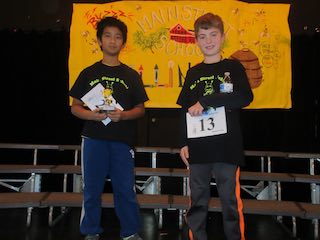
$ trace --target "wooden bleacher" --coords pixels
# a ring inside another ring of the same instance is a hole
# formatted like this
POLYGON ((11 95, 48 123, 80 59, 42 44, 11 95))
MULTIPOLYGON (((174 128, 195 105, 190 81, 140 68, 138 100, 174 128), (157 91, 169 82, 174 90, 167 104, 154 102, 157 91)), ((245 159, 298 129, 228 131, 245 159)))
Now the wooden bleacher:
MULTIPOLYGON (((9 193, 0 193, 0 208, 16 208, 39 207, 82 207, 83 193, 67 192, 35 192, 19 193, 11 192, 9 193)), ((317 213, 312 213, 312 210, 320 210, 320 208, 312 208, 313 205, 297 202, 287 201, 243 199, 244 208, 243 209, 244 213, 251 214, 271 215, 276 216, 280 215, 283 216, 295 216, 303 218, 308 217, 308 218, 318 216, 317 213)), ((159 195, 149 194, 137 194, 137 198, 141 208, 154 209, 188 209, 189 197, 180 195, 171 195, 163 194, 159 195)), ((114 208, 112 193, 104 193, 102 196, 102 208, 114 208)), ((212 197, 209 204, 209 211, 217 212, 221 212, 221 206, 219 198, 212 197)))
MULTIPOLYGON (((42 165, 12 164, 0 164, 0 173, 35 173, 66 174, 81 174, 81 166, 77 165, 42 165)), ((307 183, 311 182, 320 183, 320 176, 313 176, 306 174, 282 173, 273 173, 259 172, 241 171, 241 176, 239 177, 243 180, 257 180, 270 181, 293 182, 302 182, 307 183)), ((175 177, 188 177, 188 169, 172 168, 161 168, 139 167, 135 167, 135 174, 138 176, 152 176, 175 177)))
MULTIPOLYGON (((251 181, 266 182, 266 184, 274 184, 278 188, 277 196, 271 196, 269 200, 263 199, 258 200, 254 198, 250 199, 243 199, 244 208, 243 210, 245 214, 255 214, 292 217, 292 231, 294 236, 296 233, 296 217, 304 219, 311 219, 314 225, 314 237, 318 238, 318 220, 320 217, 320 209, 319 196, 315 196, 319 193, 320 176, 314 173, 314 165, 320 158, 320 154, 287 153, 283 152, 253 151, 245 151, 246 156, 254 156, 259 158, 263 164, 267 163, 267 171, 241 171, 241 181, 251 181), (280 173, 271 171, 272 158, 291 158, 295 159, 306 158, 310 161, 310 168, 306 174, 296 173, 280 173), (310 184, 311 188, 311 202, 281 201, 281 182, 310 184)), ((27 225, 30 225, 31 219, 32 209, 36 207, 49 207, 48 219, 49 225, 53 225, 55 221, 53 218, 53 207, 59 207, 63 208, 70 207, 81 207, 82 201, 82 194, 78 192, 66 192, 66 176, 70 174, 74 175, 81 176, 81 166, 78 165, 78 161, 80 146, 76 145, 54 145, 10 144, 0 144, 0 149, 33 150, 32 164, 0 164, 0 174, 30 174, 34 177, 35 175, 52 174, 62 174, 65 176, 63 192, 6 192, 0 193, 0 208, 28 208, 27 225), (69 151, 74 151, 74 157, 71 164, 47 164, 39 163, 38 154, 38 150, 69 151)), ((141 177, 157 177, 156 181, 161 181, 161 177, 169 177, 188 178, 188 171, 182 168, 164 167, 157 167, 157 163, 156 156, 160 154, 175 154, 179 153, 179 149, 163 148, 156 148, 149 147, 145 148, 136 148, 136 152, 145 153, 150 153, 152 156, 152 167, 135 167, 135 175, 141 177)), ((188 197, 184 190, 182 195, 169 195, 158 192, 151 194, 138 194, 138 200, 141 208, 146 208, 162 210, 163 209, 177 209, 182 213, 188 206, 188 197)), ((102 207, 107 208, 113 207, 113 199, 111 193, 104 193, 102 197, 102 207)), ((213 197, 210 201, 209 211, 220 212, 221 208, 219 199, 213 197)))

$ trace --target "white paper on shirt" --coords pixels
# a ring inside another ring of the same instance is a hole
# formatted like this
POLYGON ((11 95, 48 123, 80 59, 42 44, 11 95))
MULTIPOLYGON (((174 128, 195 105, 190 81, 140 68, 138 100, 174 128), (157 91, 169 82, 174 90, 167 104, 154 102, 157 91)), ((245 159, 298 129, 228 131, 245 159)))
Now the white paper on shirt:
POLYGON ((223 106, 224 107, 215 108, 211 108, 205 112, 200 116, 192 116, 188 113, 186 113, 187 129, 187 137, 190 138, 197 138, 202 137, 213 136, 227 133, 226 117, 225 112, 225 107, 223 106))
MULTIPOLYGON (((105 89, 100 82, 97 85, 84 95, 81 99, 88 107, 92 111, 98 108, 98 106, 100 106, 104 104, 104 100, 103 93, 105 89)), ((113 100, 112 102, 112 106, 121 110, 122 111, 123 111, 123 107, 115 100, 113 96, 111 96, 109 97, 113 100)), ((105 126, 111 122, 111 119, 109 118, 107 118, 103 120, 102 121, 105 126)))

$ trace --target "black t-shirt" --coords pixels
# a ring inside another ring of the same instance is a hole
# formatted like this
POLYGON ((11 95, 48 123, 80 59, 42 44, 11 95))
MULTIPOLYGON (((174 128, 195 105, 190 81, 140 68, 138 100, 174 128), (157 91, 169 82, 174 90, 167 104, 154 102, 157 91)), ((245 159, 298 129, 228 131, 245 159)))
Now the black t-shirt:
MULTIPOLYGON (((80 100, 89 91, 99 83, 100 83, 106 88, 112 88, 112 95, 119 104, 126 110, 130 110, 135 106, 148 100, 148 98, 139 75, 137 72, 126 65, 121 63, 120 65, 111 67, 103 64, 100 61, 85 69, 80 73, 75 83, 70 91, 70 96, 80 100)), ((83 136, 91 138, 118 141, 123 142, 132 146, 134 138, 136 121, 134 120, 124 120, 117 122, 111 122, 105 126, 102 122, 96 121, 85 121, 82 133, 83 136)))
POLYGON ((228 59, 212 64, 201 63, 189 69, 187 73, 185 83, 176 103, 182 106, 181 115, 181 146, 189 146, 189 163, 200 163, 223 162, 241 165, 244 163, 243 148, 242 138, 239 120, 239 110, 249 104, 253 99, 253 95, 243 66, 238 61, 228 59), (187 139, 186 120, 186 113, 190 107, 196 103, 198 100, 204 108, 212 107, 214 108, 224 106, 226 111, 227 133, 213 136, 187 139), (225 75, 225 72, 229 72, 233 85, 233 93, 220 93, 220 84, 225 75))

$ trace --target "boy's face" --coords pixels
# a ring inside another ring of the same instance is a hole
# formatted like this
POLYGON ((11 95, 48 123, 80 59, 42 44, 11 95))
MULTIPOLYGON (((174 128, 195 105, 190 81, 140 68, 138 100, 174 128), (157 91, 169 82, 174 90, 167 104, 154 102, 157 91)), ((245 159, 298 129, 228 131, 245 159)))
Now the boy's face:
POLYGON ((116 27, 110 26, 108 26, 104 28, 104 30, 101 39, 98 39, 98 42, 104 54, 111 56, 115 56, 119 55, 120 52, 123 47, 124 47, 123 40, 122 32, 116 27))
POLYGON ((220 53, 224 39, 224 34, 221 33, 220 30, 214 27, 210 27, 212 28, 204 29, 200 28, 197 35, 196 41, 202 53, 203 53, 205 58, 208 57, 219 57, 220 59, 220 53))

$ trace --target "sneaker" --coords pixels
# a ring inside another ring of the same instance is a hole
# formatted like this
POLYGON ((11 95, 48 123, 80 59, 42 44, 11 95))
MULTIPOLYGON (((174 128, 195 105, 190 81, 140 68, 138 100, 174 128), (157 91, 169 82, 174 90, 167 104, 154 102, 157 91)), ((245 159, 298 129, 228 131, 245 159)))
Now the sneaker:
POLYGON ((85 240, 99 240, 100 238, 99 234, 88 234, 90 235, 86 235, 84 239, 85 240))
POLYGON ((122 240, 144 240, 138 235, 140 234, 135 233, 137 234, 134 234, 130 236, 122 238, 122 240))

